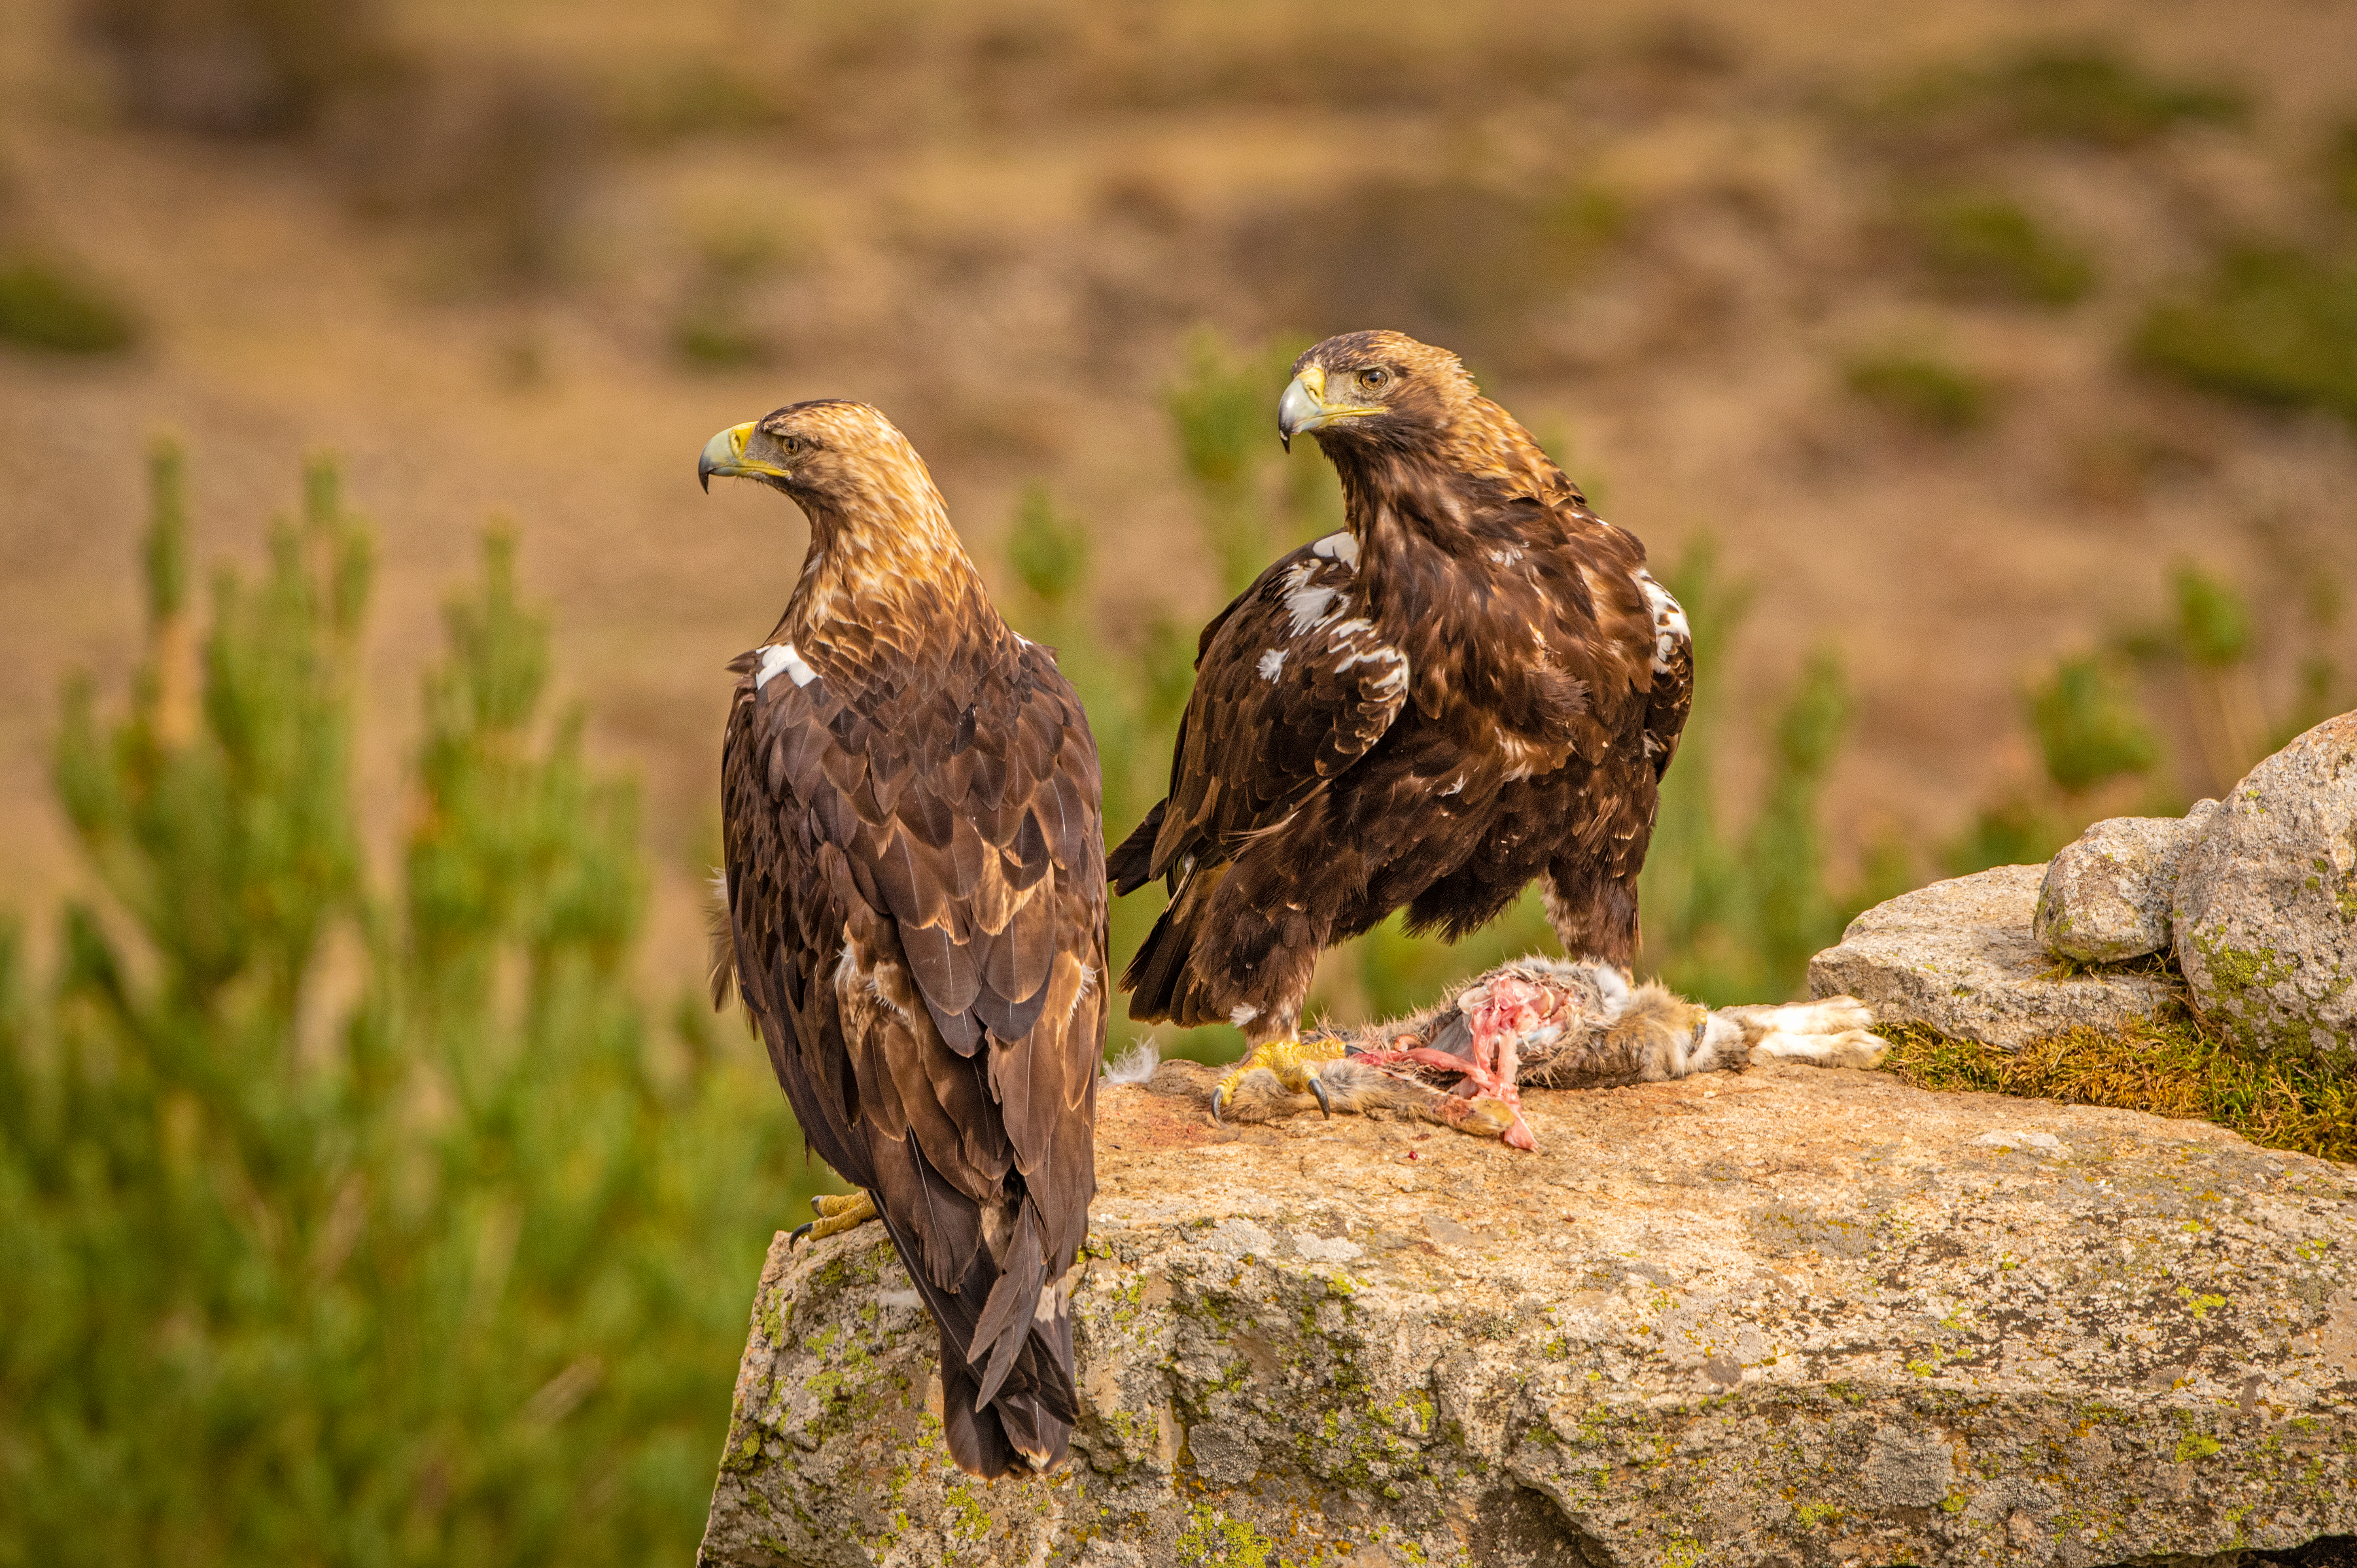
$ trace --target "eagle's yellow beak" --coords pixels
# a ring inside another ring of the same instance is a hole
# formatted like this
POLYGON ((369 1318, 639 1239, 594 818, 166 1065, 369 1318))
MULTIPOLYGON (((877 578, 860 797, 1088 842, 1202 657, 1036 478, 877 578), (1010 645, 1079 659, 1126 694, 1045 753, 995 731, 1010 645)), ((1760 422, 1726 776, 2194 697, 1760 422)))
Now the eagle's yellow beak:
POLYGON ((720 431, 708 441, 698 458, 698 479, 708 494, 710 477, 784 477, 784 471, 774 465, 746 455, 748 445, 756 435, 756 422, 748 422, 720 431))
POLYGON ((1329 403, 1326 397, 1326 371, 1315 364, 1299 372, 1289 384, 1280 401, 1277 422, 1281 443, 1288 452, 1294 435, 1332 425, 1343 420, 1385 412, 1378 405, 1329 403))

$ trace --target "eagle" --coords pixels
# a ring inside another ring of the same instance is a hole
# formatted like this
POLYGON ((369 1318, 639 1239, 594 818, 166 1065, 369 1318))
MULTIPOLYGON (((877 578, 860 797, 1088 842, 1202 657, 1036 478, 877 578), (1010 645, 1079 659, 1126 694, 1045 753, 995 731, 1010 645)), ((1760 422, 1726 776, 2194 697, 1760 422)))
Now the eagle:
MULTIPOLYGON (((1405 909, 1409 929, 1458 939, 1499 915, 1535 879, 1566 955, 1627 966, 1639 944, 1637 877, 1692 697, 1692 646, 1681 607, 1649 573, 1641 542, 1602 519, 1522 424, 1482 393, 1455 355, 1389 330, 1331 337, 1301 355, 1277 409, 1281 440, 1310 433, 1339 474, 1347 528, 1277 559, 1200 633, 1194 686, 1176 738, 1168 793, 1107 859, 1116 895, 1164 878, 1170 901, 1123 975, 1135 1019, 1238 1026, 1253 1048, 1213 1095, 1214 1115, 1250 1070, 1266 1067, 1295 1090, 1317 1088, 1311 1066, 1334 1047, 1298 1040, 1299 1015, 1318 952, 1405 909)), ((1509 1142, 1530 1141, 1517 1117, 1509 1142)))
POLYGON ((1076 1412, 1067 1273, 1083 1241, 1095 1182, 1092 1135, 1106 999, 1106 914, 1099 759, 1080 702, 1049 650, 1012 632, 995 610, 924 463, 904 435, 872 406, 820 400, 796 403, 716 435, 701 455, 698 478, 745 477, 781 489, 808 516, 809 550, 782 617, 764 644, 739 657, 723 752, 724 908, 716 919, 713 997, 721 1005, 734 979, 809 1144, 861 1195, 821 1207, 825 1233, 878 1217, 939 1328, 944 1439, 956 1464, 982 1477, 1049 1467, 1066 1457, 1076 1412))

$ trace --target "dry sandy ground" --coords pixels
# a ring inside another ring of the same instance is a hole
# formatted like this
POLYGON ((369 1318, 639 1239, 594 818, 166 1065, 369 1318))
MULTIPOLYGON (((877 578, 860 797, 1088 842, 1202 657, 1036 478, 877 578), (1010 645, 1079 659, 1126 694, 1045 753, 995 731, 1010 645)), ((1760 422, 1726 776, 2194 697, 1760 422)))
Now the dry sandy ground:
MULTIPOLYGON (((124 130, 55 0, 0 10, 0 234, 81 258, 138 303, 151 330, 128 360, 73 363, 0 350, 0 889, 32 910, 77 876, 43 774, 60 675, 79 665, 118 693, 135 647, 144 444, 165 428, 188 442, 200 556, 254 560, 265 516, 293 505, 305 451, 336 450, 382 549, 368 670, 370 809, 388 825, 439 605, 492 513, 518 523, 528 585, 554 611, 564 689, 589 703, 597 745, 642 777, 662 875, 652 967, 684 973, 694 941, 690 868, 710 843, 725 662, 772 624, 803 544, 799 518, 750 487, 697 494, 691 466, 711 431, 804 395, 872 399, 910 429, 989 569, 1015 491, 1036 476, 1096 531, 1099 591, 1113 631, 1159 604, 1200 618, 1214 597, 1159 403, 1189 327, 1208 320, 1238 336, 1374 324, 1319 318, 1322 278, 1271 275, 1251 236, 1312 232, 1336 193, 1376 177, 1492 190, 1567 182, 1612 189, 1634 214, 1627 236, 1572 288, 1532 305, 1491 388, 1534 425, 1568 432, 1575 472, 1663 559, 1706 531, 1760 591, 1730 672, 1746 714, 1773 699, 1813 644, 1842 650, 1862 703, 1829 811, 1845 844, 1888 826, 1929 842, 2028 764, 2017 693, 2043 664, 2158 607, 2169 562, 2195 557, 2252 586, 2273 634, 2305 582, 2357 582, 2357 453, 2337 423, 2260 416, 2142 381, 2122 369, 2117 344, 2152 289, 2199 266, 2212 235, 2294 224, 2319 128, 2357 107, 2357 8, 2318 3, 1806 5, 1688 8, 1725 55, 1682 76, 1660 63, 1659 16, 1633 5, 1521 11, 1578 58, 1569 89, 1419 102, 1178 103, 931 121, 898 134, 776 133, 612 146, 586 176, 565 278, 526 297, 447 285, 430 226, 358 216, 304 152, 124 130), (1845 145, 1827 102, 2012 38, 2107 35, 2160 68, 2240 80, 2263 103, 2248 133, 2189 129, 2133 156, 2037 147, 2001 156, 2002 177, 2096 251, 2105 284, 2067 314, 1937 304, 1869 238, 1893 177, 1845 145), (776 225, 806 254, 742 301, 786 346, 768 369, 698 373, 667 353, 664 322, 694 276, 696 237, 739 220, 776 225), (1835 365, 1861 344, 1924 339, 1996 376, 2007 394, 1993 428, 1951 440, 1900 432, 1843 394, 1835 365), (2089 499, 2084 455, 2123 443, 2174 455, 2129 492, 2089 499)), ((521 1, 497 9, 422 5, 403 15, 411 37, 486 57, 524 55, 609 81, 648 62, 789 55, 796 8, 744 3, 652 8, 521 1)), ((1202 28, 1263 13, 1207 5, 1178 8, 1202 28)), ((1465 11, 1512 41, 1512 7, 1465 11)))

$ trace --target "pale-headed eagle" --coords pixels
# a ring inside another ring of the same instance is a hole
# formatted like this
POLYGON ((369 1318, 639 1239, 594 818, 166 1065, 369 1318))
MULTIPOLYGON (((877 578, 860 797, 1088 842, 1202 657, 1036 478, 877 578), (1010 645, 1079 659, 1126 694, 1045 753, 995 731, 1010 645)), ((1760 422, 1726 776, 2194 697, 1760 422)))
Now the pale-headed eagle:
POLYGON ((1105 1008, 1106 920, 1099 760, 1078 699, 1049 653, 1005 626, 951 525, 928 469, 903 434, 870 406, 833 401, 798 403, 714 436, 698 473, 758 478, 791 497, 809 518, 810 548, 782 618, 763 645, 741 657, 723 756, 726 918, 716 932, 715 1003, 734 975, 809 1144, 866 1200, 841 1206, 828 1230, 877 1213, 939 1327, 944 1436, 957 1464, 983 1477, 1055 1464, 1065 1456, 1076 1413, 1067 1273, 1083 1241, 1093 1187, 1094 1097, 1105 1008))
POLYGON ((1280 437, 1310 432, 1340 475, 1348 530, 1282 556, 1205 628, 1173 759, 1169 792, 1108 859, 1117 894, 1167 877, 1172 900, 1123 977, 1136 1019, 1240 1026, 1255 1048, 1247 1063, 1298 1073, 1297 1026, 1318 952, 1405 908, 1410 927, 1458 938, 1502 912, 1534 878, 1566 954, 1627 965, 1638 946, 1638 875, 1692 693, 1691 643, 1680 607, 1649 575, 1641 542, 1595 516, 1574 483, 1448 353, 1391 331, 1329 338, 1300 356, 1278 409, 1280 437))

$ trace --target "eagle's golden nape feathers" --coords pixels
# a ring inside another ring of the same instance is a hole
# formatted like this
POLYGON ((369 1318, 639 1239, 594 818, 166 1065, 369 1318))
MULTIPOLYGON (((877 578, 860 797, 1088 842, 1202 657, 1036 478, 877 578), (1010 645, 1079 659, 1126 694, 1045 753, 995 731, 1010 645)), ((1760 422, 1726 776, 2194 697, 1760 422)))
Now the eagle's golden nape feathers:
POLYGON ((1174 897, 1125 975, 1136 1019, 1242 1026, 1254 1044, 1292 1039, 1318 951, 1402 910, 1411 929, 1459 937, 1496 917, 1534 880, 1546 889, 1550 917, 1571 955, 1625 962, 1636 950, 1636 876, 1691 694, 1691 642, 1674 600, 1648 575, 1641 544, 1594 515, 1576 486, 1503 407, 1485 397, 1455 355, 1391 331, 1329 338, 1300 357, 1278 403, 1279 436, 1311 435, 1341 480, 1347 530, 1281 557, 1206 628, 1165 798, 1111 857, 1118 893, 1166 878, 1174 897))
MULTIPOLYGON (((1105 885, 1098 759, 1077 698, 1047 651, 1015 636, 996 614, 920 456, 888 418, 861 403, 797 403, 715 435, 699 461, 699 477, 748 478, 786 493, 810 520, 809 553, 785 612, 764 645, 740 656, 723 760, 726 931, 714 933, 715 999, 732 972, 810 1145, 872 1204, 939 1329, 946 1446, 961 1467, 988 1477, 1060 1463, 1077 1419, 1067 1273, 1083 1240, 1093 1187, 1093 1107, 1105 1006, 1105 885)), ((856 1201, 813 1227, 813 1238, 861 1214, 856 1201)))

